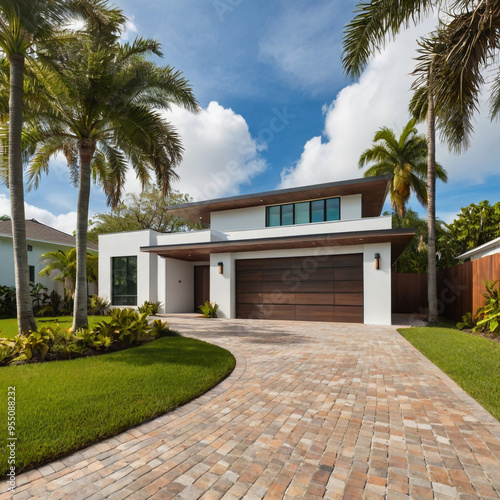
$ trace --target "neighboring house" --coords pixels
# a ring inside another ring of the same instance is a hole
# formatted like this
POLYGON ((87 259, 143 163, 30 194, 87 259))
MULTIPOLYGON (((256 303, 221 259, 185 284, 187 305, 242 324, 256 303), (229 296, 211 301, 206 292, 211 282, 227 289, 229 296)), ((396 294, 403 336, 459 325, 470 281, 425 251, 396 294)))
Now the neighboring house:
POLYGON ((210 229, 206 230, 171 234, 162 234, 149 230, 99 236, 99 295, 108 299, 116 306, 135 306, 147 300, 162 302, 165 313, 192 313, 206 300, 216 301, 219 306, 219 317, 331 321, 382 324, 391 324, 391 265, 415 235, 414 229, 392 229, 392 217, 380 215, 388 192, 390 176, 380 176, 178 205, 171 209, 175 215, 192 221, 210 224, 210 229))
POLYGON ((484 257, 500 253, 500 237, 490 241, 455 258, 462 261, 469 260, 473 261, 484 257))
MULTIPOLYGON (((76 238, 39 222, 34 219, 26 220, 26 229, 29 271, 29 275, 30 282, 37 283, 41 283, 48 288, 49 292, 55 289, 59 294, 63 295, 63 284, 58 281, 52 281, 52 277, 58 273, 54 273, 50 276, 39 277, 38 274, 46 266, 41 257, 45 252, 61 250, 65 252, 76 246, 76 238)), ((12 229, 11 220, 0 221, 0 285, 15 286, 14 262, 12 229)), ((92 242, 88 242, 88 249, 94 251, 98 251, 98 246, 92 242)))

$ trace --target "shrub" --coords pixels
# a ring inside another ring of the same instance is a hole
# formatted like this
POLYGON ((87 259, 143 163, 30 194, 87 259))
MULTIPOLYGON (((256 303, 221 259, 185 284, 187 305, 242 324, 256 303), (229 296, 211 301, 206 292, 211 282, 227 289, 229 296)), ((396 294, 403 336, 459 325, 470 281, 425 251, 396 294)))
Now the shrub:
POLYGON ((475 326, 475 322, 473 318, 472 313, 468 312, 466 314, 462 316, 462 322, 457 323, 456 327, 461 330, 466 329, 471 329, 475 326))
POLYGON ((89 314, 94 315, 104 315, 108 314, 109 310, 110 302, 103 298, 97 295, 93 295, 89 300, 89 304, 88 311, 89 309, 89 314))
POLYGON ((147 336, 152 332, 147 319, 148 313, 140 313, 130 308, 120 309, 116 308, 110 311, 111 321, 98 323, 94 329, 97 332, 115 340, 120 340, 130 344, 139 339, 147 336))
POLYGON ((217 311, 219 307, 219 305, 218 304, 214 302, 206 301, 204 305, 200 305, 199 307, 203 314, 205 318, 217 318, 217 311))
POLYGON ((484 284, 486 291, 483 295, 485 297, 486 301, 485 305, 477 310, 476 319, 477 324, 474 330, 499 334, 500 332, 500 287, 496 287, 499 282, 498 280, 493 282, 485 281, 484 284))
POLYGON ((16 309, 16 291, 14 287, 4 286, 0 285, 0 318, 9 318, 16 317, 17 312, 16 309))
POLYGON ((60 294, 54 289, 50 294, 51 295, 44 294, 43 299, 43 307, 40 308, 37 313, 37 316, 57 316, 60 312, 63 305, 63 300, 60 294))
POLYGON ((155 302, 145 301, 142 305, 138 307, 138 312, 141 313, 146 313, 149 315, 157 315, 159 310, 160 305, 161 307, 161 302, 159 301, 155 302))

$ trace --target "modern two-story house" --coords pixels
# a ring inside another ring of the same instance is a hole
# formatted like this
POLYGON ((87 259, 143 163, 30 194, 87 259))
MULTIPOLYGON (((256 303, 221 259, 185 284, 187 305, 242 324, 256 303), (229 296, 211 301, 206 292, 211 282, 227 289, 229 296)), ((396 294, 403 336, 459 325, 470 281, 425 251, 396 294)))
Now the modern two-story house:
POLYGON ((391 324, 391 265, 416 233, 411 229, 392 229, 392 217, 380 215, 388 192, 390 176, 380 176, 184 204, 173 207, 174 214, 190 221, 210 224, 210 229, 180 233, 162 234, 149 230, 103 235, 99 237, 99 294, 109 299, 114 306, 137 306, 147 300, 163 302, 163 313, 192 313, 207 299, 219 304, 219 317, 236 318, 251 318, 387 324, 391 324))

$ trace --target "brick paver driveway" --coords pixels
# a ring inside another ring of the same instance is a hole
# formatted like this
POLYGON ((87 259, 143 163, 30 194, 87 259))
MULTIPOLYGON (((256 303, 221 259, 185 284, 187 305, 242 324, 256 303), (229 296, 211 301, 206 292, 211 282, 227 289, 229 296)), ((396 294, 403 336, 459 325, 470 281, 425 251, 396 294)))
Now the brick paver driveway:
POLYGON ((172 316, 168 321, 181 332, 225 346, 236 355, 238 363, 234 373, 215 389, 176 411, 47 466, 20 476, 16 498, 133 498, 249 498, 439 498, 498 498, 500 491, 500 424, 420 354, 391 327, 267 321, 204 320, 193 316, 172 316))

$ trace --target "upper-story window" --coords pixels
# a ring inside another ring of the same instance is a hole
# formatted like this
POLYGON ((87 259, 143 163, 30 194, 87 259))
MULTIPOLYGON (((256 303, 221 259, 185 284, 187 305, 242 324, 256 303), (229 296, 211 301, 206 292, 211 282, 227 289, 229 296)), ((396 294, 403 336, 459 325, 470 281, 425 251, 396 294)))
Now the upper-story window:
POLYGON ((271 206, 266 207, 266 226, 271 227, 316 222, 333 221, 340 220, 340 198, 332 198, 308 201, 290 204, 271 206))

